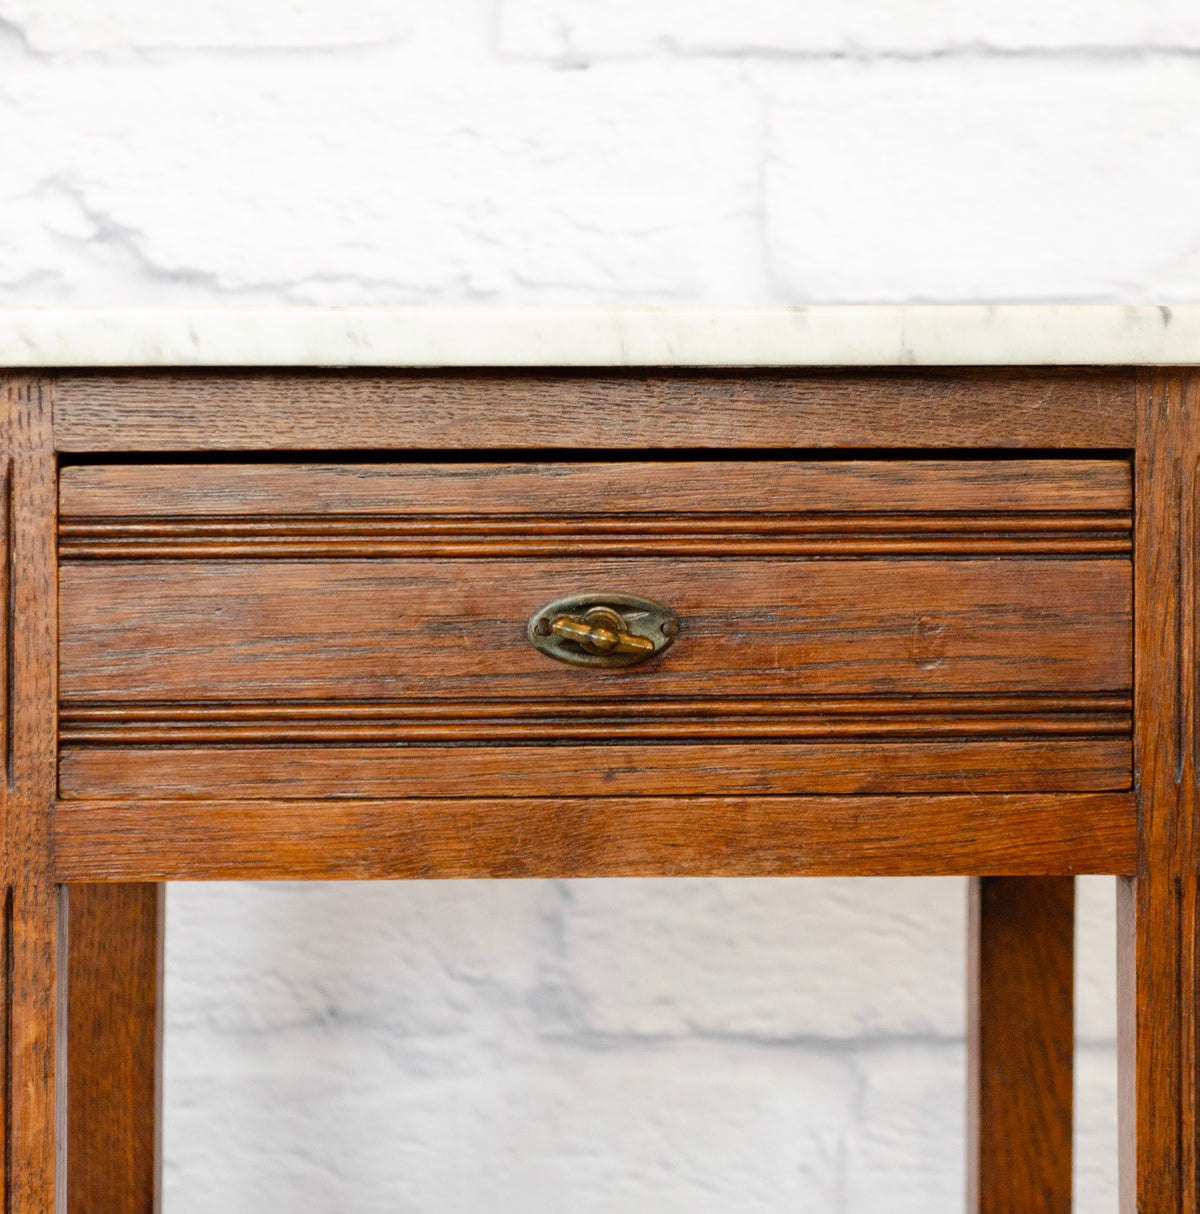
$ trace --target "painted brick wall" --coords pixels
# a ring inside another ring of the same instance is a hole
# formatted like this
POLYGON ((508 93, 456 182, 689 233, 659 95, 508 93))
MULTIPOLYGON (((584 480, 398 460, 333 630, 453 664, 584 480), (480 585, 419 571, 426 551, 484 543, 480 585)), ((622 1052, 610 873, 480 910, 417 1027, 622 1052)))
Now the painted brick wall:
MULTIPOLYGON (((0 0, 0 305, 963 302, 1194 302, 1200 292, 1200 10, 1192 0, 846 0, 426 0, 0 0)), ((172 887, 170 896, 166 1147, 167 1214, 259 1211, 742 1214, 805 1210, 844 1214, 929 1214, 961 1207, 964 889, 957 880, 172 887)), ((1081 883, 1078 1209, 1115 1210, 1112 883, 1081 883)))

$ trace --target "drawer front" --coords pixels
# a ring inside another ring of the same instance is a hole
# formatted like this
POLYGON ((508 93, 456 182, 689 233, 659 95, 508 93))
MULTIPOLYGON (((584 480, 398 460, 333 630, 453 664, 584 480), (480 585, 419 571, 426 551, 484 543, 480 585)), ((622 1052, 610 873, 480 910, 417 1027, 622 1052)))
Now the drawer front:
POLYGON ((1127 788, 1130 777, 1131 598, 1129 465, 1119 460, 764 461, 542 464, 80 465, 62 469, 60 603, 61 789, 63 796, 424 796, 1088 790, 1127 788), (583 591, 645 596, 676 612, 681 635, 663 654, 622 669, 577 668, 539 654, 526 635, 527 620, 548 602, 583 591))

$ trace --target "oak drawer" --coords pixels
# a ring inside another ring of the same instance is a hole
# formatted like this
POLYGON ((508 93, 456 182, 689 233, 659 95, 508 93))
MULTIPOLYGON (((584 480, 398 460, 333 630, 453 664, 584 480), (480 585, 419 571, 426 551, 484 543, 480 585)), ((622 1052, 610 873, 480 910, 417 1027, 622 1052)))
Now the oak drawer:
POLYGON ((63 797, 322 797, 1085 791, 1129 787, 1131 662, 1130 470, 1125 460, 882 460, 537 463, 83 464, 63 468, 60 486, 60 784, 63 797), (583 669, 550 660, 529 644, 526 621, 549 601, 583 591, 639 595, 668 605, 680 618, 680 638, 659 657, 618 670, 583 669))

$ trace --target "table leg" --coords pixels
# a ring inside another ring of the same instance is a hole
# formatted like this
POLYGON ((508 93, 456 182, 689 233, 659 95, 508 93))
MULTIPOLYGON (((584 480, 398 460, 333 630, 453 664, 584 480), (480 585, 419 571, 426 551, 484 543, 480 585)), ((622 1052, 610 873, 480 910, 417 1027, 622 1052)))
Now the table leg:
POLYGON ((1072 1186, 1074 878, 1068 877, 978 877, 970 881, 968 1055, 968 1214, 1071 1214, 1072 1186))
POLYGON ((68 1043, 68 1214, 115 1210, 133 1214, 151 1214, 159 1208, 160 1176, 161 993, 164 884, 139 884, 85 884, 69 886, 68 1043))
POLYGON ((1197 1214, 1200 1209, 1200 1120, 1197 1110, 1200 910, 1197 903, 1200 880, 1200 616, 1196 603, 1200 576, 1200 374, 1164 368, 1140 372, 1134 513, 1134 720, 1139 826, 1138 877, 1120 880, 1118 902, 1118 1010, 1121 1209, 1124 1214, 1197 1214))
POLYGON ((1197 1127, 1197 948, 1200 941, 1195 883, 1189 891, 1180 881, 1153 875, 1136 879, 1121 879, 1118 888, 1118 1027, 1120 1084, 1121 1214, 1195 1214, 1200 1207, 1196 1170, 1200 1133, 1197 1127))
POLYGON ((51 830, 56 779, 57 570, 56 565, 57 472, 51 433, 51 385, 44 380, 16 377, 0 381, 0 440, 3 446, 0 501, 4 558, 0 570, 0 672, 0 737, 3 760, 0 799, 3 803, 3 963, 4 1106, 3 1197, 5 1214, 51 1214, 62 1205, 64 1077, 61 1059, 64 911, 54 874, 51 830))

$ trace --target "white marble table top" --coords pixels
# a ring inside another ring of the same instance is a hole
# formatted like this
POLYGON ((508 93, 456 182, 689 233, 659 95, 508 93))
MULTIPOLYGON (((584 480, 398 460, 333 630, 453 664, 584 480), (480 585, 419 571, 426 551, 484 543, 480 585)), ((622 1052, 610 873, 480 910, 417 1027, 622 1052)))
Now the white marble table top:
POLYGON ((0 309, 0 366, 11 368, 57 367, 203 367, 724 366, 864 366, 1200 364, 1200 307, 1030 306, 841 306, 837 307, 745 308, 163 309, 0 309))

